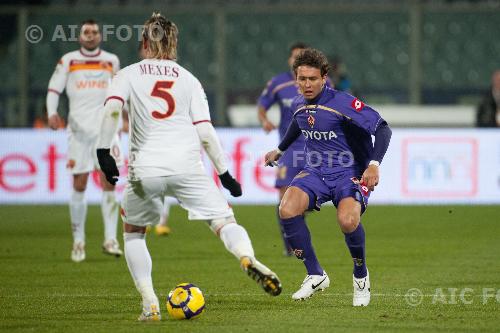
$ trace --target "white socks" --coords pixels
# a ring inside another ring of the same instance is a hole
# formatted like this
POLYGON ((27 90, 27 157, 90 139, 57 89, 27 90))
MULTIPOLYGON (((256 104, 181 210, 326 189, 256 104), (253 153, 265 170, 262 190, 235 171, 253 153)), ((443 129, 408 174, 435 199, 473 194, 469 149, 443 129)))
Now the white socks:
POLYGON ((166 225, 169 216, 170 204, 168 197, 165 197, 164 200, 162 209, 160 213, 160 219, 159 224, 162 225, 166 225))
POLYGON ((85 224, 87 212, 87 203, 85 199, 85 193, 73 190, 69 205, 70 209, 70 216, 73 236, 74 242, 85 242, 85 224))
POLYGON ((144 309, 149 309, 152 304, 159 305, 157 296, 155 294, 153 287, 151 274, 152 270, 152 260, 146 245, 145 238, 145 234, 137 233, 124 233, 124 244, 125 256, 129 270, 131 274, 137 289, 142 296, 144 309))
POLYGON ((227 250, 239 259, 243 257, 247 257, 254 258, 254 251, 252 246, 251 241, 245 229, 241 226, 236 223, 230 223, 225 225, 220 229, 219 234, 220 238, 224 244, 227 250))
POLYGON ((114 191, 103 191, 101 203, 101 210, 103 219, 104 227, 105 240, 116 240, 116 236, 118 219, 118 212, 119 206, 116 200, 115 193, 114 191))

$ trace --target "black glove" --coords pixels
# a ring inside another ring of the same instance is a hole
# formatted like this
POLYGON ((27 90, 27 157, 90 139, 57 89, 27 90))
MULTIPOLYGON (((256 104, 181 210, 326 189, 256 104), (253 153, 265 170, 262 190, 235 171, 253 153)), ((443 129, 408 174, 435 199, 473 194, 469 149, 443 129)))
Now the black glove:
POLYGON ((97 154, 98 160, 101 170, 104 174, 106 179, 110 184, 114 185, 117 183, 119 174, 115 159, 110 155, 110 149, 97 149, 97 154))
POLYGON ((229 174, 229 171, 226 171, 226 172, 220 175, 219 176, 219 180, 220 179, 223 186, 225 188, 230 191, 231 195, 234 197, 238 197, 242 195, 242 193, 241 184, 229 174))

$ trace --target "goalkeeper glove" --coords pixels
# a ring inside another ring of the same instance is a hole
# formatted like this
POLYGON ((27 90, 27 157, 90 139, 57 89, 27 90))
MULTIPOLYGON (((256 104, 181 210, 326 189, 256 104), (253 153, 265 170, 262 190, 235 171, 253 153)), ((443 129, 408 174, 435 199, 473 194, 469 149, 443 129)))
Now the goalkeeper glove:
POLYGON ((240 183, 229 174, 229 171, 226 171, 226 172, 220 175, 219 176, 219 180, 220 179, 223 186, 225 188, 230 191, 231 195, 234 197, 238 197, 242 195, 242 191, 240 183))
POLYGON ((97 149, 97 154, 98 160, 101 170, 104 174, 106 179, 110 184, 114 185, 117 183, 119 174, 115 159, 110 155, 110 149, 97 149))

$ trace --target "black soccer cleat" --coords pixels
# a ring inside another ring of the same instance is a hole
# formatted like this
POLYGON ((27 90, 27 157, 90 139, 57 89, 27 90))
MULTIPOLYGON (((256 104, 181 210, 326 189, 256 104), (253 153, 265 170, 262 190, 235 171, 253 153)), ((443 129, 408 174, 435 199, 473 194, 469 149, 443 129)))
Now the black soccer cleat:
POLYGON ((264 265, 255 259, 252 259, 248 257, 244 257, 240 260, 241 266, 248 276, 258 283, 263 289, 267 293, 272 296, 278 296, 282 291, 282 286, 280 281, 276 274, 264 265))

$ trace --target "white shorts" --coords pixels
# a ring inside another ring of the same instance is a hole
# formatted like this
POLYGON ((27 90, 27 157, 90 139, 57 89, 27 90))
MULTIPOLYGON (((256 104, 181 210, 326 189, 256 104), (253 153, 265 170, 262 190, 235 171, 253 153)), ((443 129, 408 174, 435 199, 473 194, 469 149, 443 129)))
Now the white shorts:
POLYGON ((159 177, 144 178, 140 180, 131 181, 127 184, 122 201, 122 208, 121 212, 122 218, 125 223, 137 226, 156 225, 159 221, 164 198, 166 196, 171 196, 176 198, 181 206, 188 211, 188 218, 191 220, 210 220, 234 216, 232 209, 212 179, 205 174, 187 174, 183 175, 178 175, 159 177))
MULTIPOLYGON (((87 173, 100 169, 97 158, 96 150, 98 138, 86 138, 80 134, 75 134, 70 132, 69 136, 67 169, 68 168, 72 174, 80 174, 87 173)), ((118 168, 124 165, 124 159, 118 134, 116 134, 111 145, 111 155, 115 158, 118 168)))

